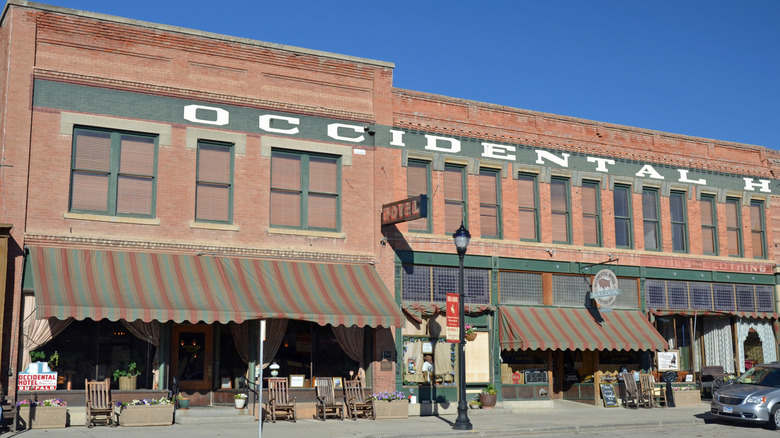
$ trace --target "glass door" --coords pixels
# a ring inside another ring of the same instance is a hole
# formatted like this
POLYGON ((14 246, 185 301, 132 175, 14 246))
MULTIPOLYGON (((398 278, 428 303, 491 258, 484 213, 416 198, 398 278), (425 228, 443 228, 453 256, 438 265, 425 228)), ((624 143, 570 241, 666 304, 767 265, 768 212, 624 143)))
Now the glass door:
POLYGON ((210 390, 212 381, 213 331, 211 325, 196 325, 182 324, 173 326, 172 347, 172 374, 178 379, 180 389, 195 390, 210 390))

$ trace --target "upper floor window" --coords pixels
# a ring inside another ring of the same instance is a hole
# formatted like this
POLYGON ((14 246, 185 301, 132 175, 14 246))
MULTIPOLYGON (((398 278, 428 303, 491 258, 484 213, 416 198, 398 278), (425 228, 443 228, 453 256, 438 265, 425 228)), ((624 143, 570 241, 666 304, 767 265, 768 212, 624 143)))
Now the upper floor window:
POLYGON ((554 242, 571 243, 571 228, 570 211, 569 188, 569 180, 561 178, 552 178, 550 182, 551 199, 552 229, 554 242))
POLYGON ((464 166, 452 165, 446 164, 444 170, 444 192, 445 214, 445 233, 452 234, 459 228, 461 223, 468 227, 467 215, 466 184, 466 169, 464 166))
POLYGON ((588 181, 583 181, 581 189, 583 224, 583 239, 585 245, 601 246, 601 225, 600 194, 598 182, 588 181))
POLYGON ((285 150, 272 150, 271 174, 270 225, 274 226, 315 230, 339 231, 340 227, 340 157, 285 150))
POLYGON ((702 195, 700 201, 700 202, 702 237, 702 249, 704 254, 713 255, 718 255, 717 225, 717 219, 715 198, 711 195, 702 195))
POLYGON ((687 252, 688 248, 688 240, 687 225, 686 210, 685 193, 672 191, 669 196, 672 240, 673 251, 682 252, 687 252))
POLYGON ((422 218, 407 222, 409 231, 431 232, 432 217, 431 202, 431 162, 425 161, 409 160, 407 166, 407 196, 412 197, 424 194, 428 197, 428 217, 422 218))
POLYGON ((202 221, 228 223, 232 223, 233 177, 233 148, 231 144, 203 141, 199 141, 197 147, 196 208, 196 221, 202 221))
POLYGON ((481 237, 501 238, 501 214, 500 191, 500 171, 495 169, 480 169, 479 181, 480 211, 481 237))
POLYGON ((728 249, 728 255, 731 256, 741 257, 743 255, 742 248, 742 233, 741 229, 742 225, 741 216, 740 200, 736 198, 726 198, 726 217, 728 249))
POLYGON ((757 258, 762 259, 766 258, 766 238, 764 212, 764 204, 760 201, 753 200, 750 204, 751 234, 753 251, 753 258, 757 258))
POLYGON ((632 237, 632 204, 630 187, 622 185, 615 185, 613 191, 613 197, 615 228, 616 247, 621 248, 632 248, 633 244, 632 237))
POLYGON ((539 221, 538 198, 538 181, 536 175, 528 174, 518 174, 518 180, 519 206, 519 236, 521 240, 539 241, 539 221))
POLYGON ((157 135, 85 128, 75 128, 73 138, 70 209, 72 211, 121 216, 154 217, 155 208, 157 147, 157 135))
POLYGON ((658 190, 645 188, 642 192, 643 221, 644 243, 645 250, 650 250, 657 251, 661 249, 660 234, 660 220, 658 204, 658 190))

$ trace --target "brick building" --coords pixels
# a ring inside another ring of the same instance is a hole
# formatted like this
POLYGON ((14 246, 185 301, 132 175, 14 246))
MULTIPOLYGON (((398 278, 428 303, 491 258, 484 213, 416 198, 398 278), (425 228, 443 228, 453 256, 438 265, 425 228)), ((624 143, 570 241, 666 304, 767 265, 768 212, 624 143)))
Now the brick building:
POLYGON ((281 376, 297 376, 303 401, 313 377, 364 375, 372 389, 400 389, 421 400, 456 400, 456 354, 444 337, 443 296, 457 290, 458 259, 450 236, 462 223, 473 235, 465 259, 467 319, 478 335, 465 346, 469 392, 493 382, 504 400, 562 398, 592 402, 597 397, 592 380, 621 368, 659 370, 655 350, 675 351, 675 369, 690 375, 708 364, 738 372, 753 361, 777 360, 774 229, 772 219, 778 152, 765 148, 608 124, 392 88, 393 64, 11 0, 0 20, 3 208, 7 263, 1 360, 13 376, 1 383, 12 392, 31 356, 55 364, 63 381, 57 392, 74 397, 80 381, 107 377, 133 362, 142 368, 138 384, 151 392, 167 390, 175 378, 196 404, 227 402, 259 361, 257 320, 269 320, 262 364, 278 363, 281 376), (428 217, 381 226, 382 205, 426 194, 428 217), (426 355, 434 371, 423 371, 426 355))

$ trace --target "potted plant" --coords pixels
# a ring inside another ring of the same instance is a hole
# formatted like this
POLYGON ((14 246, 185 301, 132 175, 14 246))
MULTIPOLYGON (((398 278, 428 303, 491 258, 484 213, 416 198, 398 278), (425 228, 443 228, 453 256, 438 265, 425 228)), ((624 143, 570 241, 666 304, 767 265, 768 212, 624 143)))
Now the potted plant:
POLYGON ((17 403, 17 413, 18 423, 21 427, 26 429, 37 428, 62 428, 66 427, 67 415, 67 403, 60 399, 54 398, 37 402, 29 400, 23 400, 17 403))
POLYGON ((118 419, 119 425, 128 427, 137 426, 142 426, 169 425, 173 424, 173 404, 171 398, 163 397, 159 399, 137 399, 127 403, 118 403, 115 410, 118 419))
POLYGON ((180 393, 181 394, 177 394, 176 398, 178 407, 180 409, 188 409, 189 407, 189 398, 184 395, 180 393))
POLYGON ((236 393, 235 395, 234 393, 234 398, 235 408, 238 409, 243 409, 246 403, 247 398, 247 394, 245 393, 236 393))
POLYGON ((408 400, 402 392, 398 391, 386 392, 375 393, 368 396, 368 400, 373 404, 374 419, 397 419, 408 418, 408 400))
POLYGON ((129 362, 124 369, 118 369, 113 372, 113 376, 115 381, 119 380, 119 390, 132 390, 136 389, 137 376, 140 374, 140 370, 136 363, 137 362, 129 362))
POLYGON ((469 407, 472 409, 479 409, 481 406, 480 398, 478 394, 476 397, 468 402, 469 407))
POLYGON ((496 406, 497 398, 497 390, 493 384, 489 384, 481 390, 480 397, 481 407, 484 409, 491 409, 496 406))
POLYGON ((477 335, 477 330, 475 326, 468 324, 466 324, 464 328, 465 328, 465 339, 470 342, 475 340, 477 335))

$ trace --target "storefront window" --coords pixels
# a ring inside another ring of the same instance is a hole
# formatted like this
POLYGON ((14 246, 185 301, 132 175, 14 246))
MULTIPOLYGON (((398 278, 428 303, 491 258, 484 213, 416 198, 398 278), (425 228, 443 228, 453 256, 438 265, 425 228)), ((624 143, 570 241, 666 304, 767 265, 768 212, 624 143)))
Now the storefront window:
POLYGON ((280 366, 278 375, 283 378, 292 375, 304 375, 306 380, 313 382, 312 376, 323 377, 341 377, 350 378, 350 370, 353 376, 357 375, 360 364, 346 354, 336 338, 330 325, 324 326, 305 321, 296 321, 290 320, 278 351, 273 360, 280 366))
POLYGON ((441 385, 455 385, 455 362, 456 352, 454 343, 449 343, 440 338, 412 337, 404 337, 403 370, 403 386, 411 386, 420 384, 441 385))
POLYGON ((40 348, 32 352, 33 361, 40 360, 47 362, 56 351, 58 358, 54 368, 59 374, 58 389, 65 389, 69 379, 72 390, 84 390, 84 380, 100 380, 112 378, 112 387, 118 389, 118 384, 112 377, 114 369, 125 369, 130 362, 134 362, 141 373, 137 378, 137 388, 142 389, 152 389, 152 373, 156 347, 136 337, 120 322, 83 320, 71 323, 63 332, 40 348))
POLYGON ((501 355, 502 362, 501 367, 501 376, 502 384, 511 384, 542 383, 547 382, 547 352, 542 350, 502 350, 501 355))
POLYGON ((657 327, 658 331, 669 343, 670 348, 679 350, 680 366, 680 370, 691 370, 691 335, 690 318, 683 316, 670 316, 666 317, 659 317, 657 320, 657 327))

